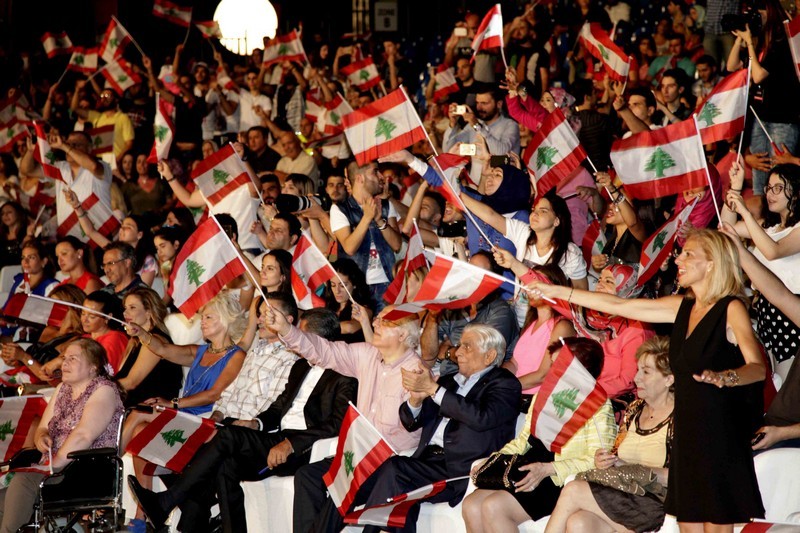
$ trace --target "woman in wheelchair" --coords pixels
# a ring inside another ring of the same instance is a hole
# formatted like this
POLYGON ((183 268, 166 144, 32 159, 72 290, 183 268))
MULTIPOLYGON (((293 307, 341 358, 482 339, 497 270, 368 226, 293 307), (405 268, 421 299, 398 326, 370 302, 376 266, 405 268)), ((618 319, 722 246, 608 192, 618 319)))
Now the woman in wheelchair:
MULTIPOLYGON (((52 471, 61 471, 71 460, 67 457, 71 452, 89 448, 116 447, 118 426, 123 410, 119 387, 109 377, 105 349, 93 339, 83 338, 74 341, 67 347, 62 367, 62 382, 57 388, 45 411, 41 422, 35 433, 35 446, 42 454, 40 465, 45 466, 52 459, 52 471)), ((46 474, 35 472, 16 472, 7 489, 0 492, 0 508, 2 512, 0 532, 13 533, 29 521, 39 492, 39 484, 46 474)))
MULTIPOLYGON (((232 383, 238 374, 244 361, 245 353, 236 344, 244 332, 247 322, 237 297, 224 289, 200 309, 201 331, 208 344, 180 346, 168 343, 160 337, 149 332, 141 325, 133 323, 128 329, 129 336, 140 338, 143 345, 159 357, 180 365, 190 367, 184 385, 182 395, 171 400, 160 397, 150 398, 143 403, 148 406, 172 408, 200 416, 209 416, 222 391, 232 383)), ((158 412, 148 413, 134 410, 126 418, 122 433, 122 448, 126 447, 132 438, 157 416, 158 412)), ((144 461, 134 457, 134 469, 137 478, 145 488, 152 488, 151 477, 143 475, 144 461)))

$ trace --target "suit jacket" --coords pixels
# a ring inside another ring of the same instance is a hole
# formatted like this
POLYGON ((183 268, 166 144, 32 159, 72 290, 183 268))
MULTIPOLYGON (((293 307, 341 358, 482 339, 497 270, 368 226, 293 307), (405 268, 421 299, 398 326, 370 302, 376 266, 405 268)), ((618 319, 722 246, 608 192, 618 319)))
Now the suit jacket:
MULTIPOLYGON (((342 375, 332 370, 325 370, 312 391, 303 410, 307 430, 285 430, 281 432, 291 443, 296 456, 310 454, 311 447, 317 440, 338 436, 339 430, 350 401, 356 402, 357 380, 342 375)), ((291 407, 311 366, 307 361, 301 358, 292 367, 285 389, 265 412, 260 413, 257 418, 263 423, 263 432, 271 432, 279 429, 281 420, 291 407)))
POLYGON ((486 456, 499 449, 514 436, 522 384, 509 370, 495 367, 480 378, 467 395, 462 397, 456 393, 459 387, 455 380, 455 375, 442 376, 437 383, 446 390, 440 407, 430 398, 426 398, 417 417, 413 417, 407 403, 402 404, 399 411, 401 421, 408 431, 413 431, 422 427, 420 443, 413 456, 419 459, 443 417, 451 418, 444 431, 444 454, 449 477, 468 475, 473 461, 486 456))

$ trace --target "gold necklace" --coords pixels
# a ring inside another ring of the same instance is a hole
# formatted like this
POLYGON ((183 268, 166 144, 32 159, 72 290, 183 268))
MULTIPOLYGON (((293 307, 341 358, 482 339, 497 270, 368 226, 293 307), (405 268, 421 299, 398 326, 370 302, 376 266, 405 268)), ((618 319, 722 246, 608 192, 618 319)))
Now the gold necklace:
POLYGON ((208 349, 207 350, 208 353, 219 353, 228 351, 229 349, 233 347, 232 343, 225 346, 218 348, 214 348, 212 344, 210 344, 208 349))

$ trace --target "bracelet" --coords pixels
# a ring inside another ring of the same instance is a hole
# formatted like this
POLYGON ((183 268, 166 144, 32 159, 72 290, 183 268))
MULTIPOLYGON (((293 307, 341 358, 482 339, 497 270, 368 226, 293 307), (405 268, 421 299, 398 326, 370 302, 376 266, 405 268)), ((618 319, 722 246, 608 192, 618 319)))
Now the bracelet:
POLYGON ((731 387, 735 386, 740 382, 740 378, 736 370, 731 369, 731 370, 724 371, 720 373, 722 378, 723 385, 727 387, 731 387))
POLYGON ((385 230, 388 226, 388 220, 384 218, 383 221, 382 225, 378 226, 378 229, 381 231, 385 230))
POLYGON ((572 287, 567 301, 569 303, 571 303, 571 299, 574 292, 574 287, 572 287))
POLYGON ((615 204, 619 204, 625 201, 625 197, 623 194, 619 194, 616 199, 613 200, 614 205, 615 204))
POLYGON ((736 189, 732 187, 728 190, 738 193, 742 193, 743 189, 744 188, 736 189))
POLYGON ((179 398, 177 397, 170 400, 172 401, 172 405, 175 410, 178 410, 179 408, 179 403, 178 405, 179 398))
POLYGON ((176 180, 176 179, 173 175, 173 178, 169 179, 165 179, 166 182, 169 183, 170 183, 176 180))
POLYGON ((80 218, 86 217, 87 215, 87 213, 83 210, 82 210, 76 215, 80 218))

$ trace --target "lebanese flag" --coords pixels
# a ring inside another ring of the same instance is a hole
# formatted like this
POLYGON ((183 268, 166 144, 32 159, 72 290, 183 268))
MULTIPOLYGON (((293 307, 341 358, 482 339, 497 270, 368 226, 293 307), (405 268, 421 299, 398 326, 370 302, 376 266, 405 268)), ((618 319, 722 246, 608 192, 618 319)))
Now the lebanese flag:
POLYGON ((750 522, 741 529, 740 533, 797 533, 799 524, 763 522, 750 522))
POLYGON ((318 130, 328 136, 337 135, 344 132, 343 117, 354 111, 349 103, 337 92, 334 97, 330 102, 323 103, 324 110, 316 124, 318 130))
POLYGON ((522 157, 526 165, 536 178, 536 187, 537 195, 541 196, 570 176, 587 156, 577 137, 560 109, 555 109, 542 123, 540 128, 529 143, 522 157))
POLYGON ((625 192, 636 199, 652 199, 682 193, 684 190, 707 186, 706 160, 701 141, 698 136, 697 126, 695 120, 685 120, 660 129, 638 133, 628 138, 614 141, 610 156, 617 174, 625 186, 625 192))
POLYGON ((796 73, 800 80, 800 16, 797 16, 790 21, 784 21, 784 26, 788 39, 796 73))
POLYGON ((217 83, 227 90, 234 90, 238 87, 236 85, 230 77, 224 67, 220 66, 217 69, 217 83))
POLYGON ((638 274, 637 286, 642 286, 656 273, 672 251, 677 234, 682 225, 686 223, 697 202, 696 198, 692 203, 687 205, 677 214, 672 217, 643 243, 638 274))
POLYGON ((424 267, 428 268, 428 264, 424 254, 424 246, 415 220, 414 221, 404 259, 403 263, 399 268, 392 283, 388 286, 383 297, 389 304, 401 304, 407 302, 406 273, 410 273, 424 267))
POLYGON ((55 154, 50 146, 45 133, 43 124, 39 122, 34 122, 34 127, 37 139, 37 149, 34 153, 34 159, 40 163, 42 167, 44 176, 59 180, 64 181, 61 171, 54 164, 56 158, 55 154))
POLYGON ((201 223, 180 250, 176 258, 169 282, 169 292, 175 304, 187 318, 192 318, 197 310, 218 294, 228 282, 245 273, 245 268, 230 240, 213 217, 209 217, 205 222, 201 223))
POLYGON ((97 155, 113 151, 114 133, 115 126, 113 125, 109 125, 91 129, 85 132, 92 138, 92 155, 97 155))
POLYGON ((98 48, 85 48, 75 46, 72 55, 67 66, 67 70, 71 70, 83 73, 90 74, 96 71, 98 66, 98 48))
POLYGON ((539 438, 553 453, 560 453, 562 448, 572 437, 599 409, 605 402, 607 398, 606 392, 589 373, 567 346, 563 346, 545 379, 536 397, 532 413, 531 434, 539 438))
POLYGON ((606 244, 606 238, 601 228, 601 224, 599 219, 596 217, 589 225, 586 232, 583 237, 581 246, 584 258, 587 264, 591 266, 591 256, 602 254, 602 251, 606 244))
POLYGON ((167 0, 155 0, 154 3, 152 14, 157 17, 163 18, 175 24, 188 28, 190 25, 192 17, 192 8, 180 6, 167 0))
POLYGON ((322 101, 318 99, 318 94, 316 95, 309 92, 306 97, 306 102, 305 100, 306 107, 305 116, 312 122, 316 124, 320 117, 326 110, 322 101))
POLYGON ((108 63, 100 72, 119 95, 123 95, 126 90, 137 83, 141 81, 139 75, 135 72, 130 64, 119 56, 115 61, 108 63))
POLYGON ((3 315, 38 324, 44 324, 48 326, 60 327, 69 309, 64 305, 59 305, 52 301, 35 298, 23 293, 18 293, 11 296, 3 311, 3 315))
POLYGON ((365 165, 377 158, 397 152, 421 140, 425 140, 427 136, 417 113, 403 89, 399 88, 388 95, 343 117, 345 132, 348 142, 359 165, 365 165))
POLYGON ((156 112, 154 122, 154 144, 146 162, 151 163, 158 163, 158 161, 168 159, 171 146, 175 133, 175 129, 169 112, 166 106, 167 102, 156 95, 156 112))
POLYGON ((192 172, 192 178, 210 204, 215 205, 228 195, 242 186, 246 186, 251 181, 246 168, 235 152, 232 145, 228 144, 224 147, 196 165, 192 172))
MULTIPOLYGON (((91 189, 91 182, 77 184, 73 183, 70 188, 76 193, 81 206, 98 232, 109 239, 120 227, 120 222, 116 217, 110 207, 102 203, 99 198, 91 189)), ((83 240, 87 239, 78 220, 77 213, 73 210, 70 214, 57 228, 57 236, 62 237, 71 235, 83 240)))
POLYGON ((477 30, 471 46, 473 50, 473 61, 475 55, 479 50, 495 48, 504 46, 503 39, 503 23, 501 9, 499 2, 488 11, 477 30))
POLYGON ((336 273, 331 264, 314 244, 309 235, 305 231, 296 244, 291 267, 291 284, 293 293, 299 309, 305 310, 317 307, 324 307, 325 303, 323 298, 317 296, 316 291, 328 281, 336 277, 336 273))
POLYGON ((300 36, 296 30, 294 30, 285 35, 273 38, 265 48, 263 54, 263 65, 267 66, 284 61, 299 61, 304 62, 306 57, 300 36))
POLYGON ((28 116, 26 112, 29 107, 27 100, 20 91, 16 91, 14 96, 5 99, 0 102, 0 125, 7 126, 13 121, 24 122, 28 122, 28 116))
POLYGON ((130 33, 116 19, 112 18, 104 35, 99 51, 100 57, 108 63, 112 63, 114 59, 122 55, 125 48, 132 40, 130 33))
POLYGON ((389 444, 378 431, 351 403, 343 419, 339 435, 336 454, 329 470, 323 477, 329 493, 340 514, 344 516, 351 505, 360 486, 376 469, 395 453, 389 444))
POLYGON ((458 478, 439 481, 394 497, 387 503, 363 509, 347 514, 344 518, 345 524, 360 525, 364 526, 369 525, 384 527, 401 528, 405 527, 407 516, 411 507, 421 501, 441 493, 446 487, 448 482, 469 478, 466 476, 458 478))
POLYGON ((213 38, 222 39, 223 37, 219 25, 216 21, 210 20, 212 21, 201 21, 195 22, 195 25, 200 32, 207 38, 213 38))
POLYGON ((433 158, 443 173, 444 175, 440 174, 436 165, 428 166, 428 170, 422 176, 429 184, 429 185, 442 194, 449 203, 462 211, 467 211, 459 195, 461 188, 459 177, 469 162, 469 157, 461 156, 455 154, 443 153, 433 158))
POLYGON ((0 152, 11 152, 17 141, 24 138, 28 135, 28 131, 24 124, 15 119, 0 130, 0 152))
POLYGON ((599 23, 590 23, 586 22, 582 28, 579 37, 582 42, 591 55, 601 61, 607 73, 612 80, 623 82, 627 80, 630 67, 630 59, 628 55, 614 43, 610 36, 605 32, 599 23))
POLYGON ((47 32, 40 38, 48 58, 51 59, 58 55, 70 53, 72 52, 74 48, 72 43, 66 32, 62 31, 61 33, 55 34, 47 32))
POLYGON ((215 432, 215 425, 212 420, 172 409, 166 408, 162 412, 129 442, 126 448, 126 452, 173 471, 181 472, 197 451, 215 432))
POLYGON ((381 82, 377 68, 370 56, 360 60, 352 62, 347 66, 340 68, 340 73, 346 76, 350 84, 361 91, 367 91, 381 82))
POLYGON ((41 395, 27 395, 16 397, 7 397, 0 400, 0 454, 3 462, 9 461, 16 453, 22 449, 34 419, 43 415, 47 403, 41 395))
POLYGON ((744 130, 748 99, 749 69, 742 69, 727 76, 715 86, 713 90, 698 107, 697 120, 701 137, 703 144, 708 144, 737 136, 744 130))
POLYGON ((436 101, 440 101, 444 99, 449 95, 453 93, 458 92, 459 88, 455 77, 453 68, 448 68, 434 74, 434 92, 433 99, 436 101))
POLYGON ((480 301, 509 280, 506 278, 459 260, 436 253, 427 253, 433 260, 430 270, 420 288, 418 293, 412 301, 398 305, 384 316, 389 320, 397 320, 424 310, 459 309, 480 301))

